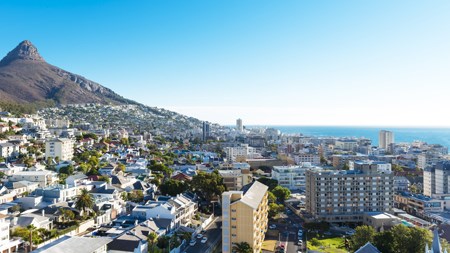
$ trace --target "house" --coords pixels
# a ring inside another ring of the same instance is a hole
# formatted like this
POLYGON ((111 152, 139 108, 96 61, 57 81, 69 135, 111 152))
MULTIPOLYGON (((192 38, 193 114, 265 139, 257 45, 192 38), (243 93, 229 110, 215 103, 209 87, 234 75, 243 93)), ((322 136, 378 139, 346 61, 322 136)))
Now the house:
POLYGON ((17 172, 10 177, 9 181, 15 182, 20 181, 27 181, 34 182, 38 183, 39 187, 44 187, 55 184, 58 182, 58 177, 57 173, 52 171, 46 170, 37 170, 33 171, 21 171, 17 172))
POLYGON ((65 181, 67 185, 72 186, 77 186, 82 184, 86 182, 88 178, 89 177, 82 173, 77 173, 79 174, 70 175, 72 176, 67 177, 65 181))
POLYGON ((79 187, 66 185, 53 185, 43 188, 37 188, 35 192, 36 197, 37 196, 43 196, 43 201, 51 203, 55 203, 64 202, 75 198, 79 193, 79 187))
POLYGON ((357 253, 380 253, 382 252, 378 250, 374 245, 369 242, 367 242, 367 243, 356 251, 354 252, 357 253))
POLYGON ((74 236, 72 237, 68 236, 64 236, 44 246, 33 251, 33 253, 55 253, 59 252, 70 253, 107 253, 107 244, 113 240, 111 238, 107 238, 99 237, 95 238, 85 237, 80 237, 74 236))
POLYGON ((96 198, 104 198, 112 200, 112 199, 117 200, 120 198, 119 193, 119 192, 115 187, 106 184, 100 187, 93 188, 90 193, 96 198))
POLYGON ((148 253, 148 243, 147 238, 149 234, 153 232, 152 228, 142 225, 138 225, 127 232, 114 239, 113 241, 109 243, 107 247, 109 252, 119 253, 123 252, 144 253, 148 253))
POLYGON ((10 176, 17 173, 17 172, 22 171, 26 169, 26 167, 21 166, 17 166, 7 163, 0 163, 0 172, 3 172, 5 175, 10 176))
POLYGON ((179 194, 178 196, 170 198, 171 199, 160 201, 150 201, 144 205, 137 205, 132 211, 131 216, 137 219, 144 220, 152 218, 153 219, 157 219, 162 218, 172 220, 171 229, 175 229, 181 226, 185 226, 189 225, 196 212, 198 208, 196 203, 190 198, 183 194, 179 194))
POLYGON ((16 182, 5 182, 4 185, 7 188, 12 191, 13 190, 16 192, 17 196, 21 196, 26 193, 31 193, 35 191, 38 187, 38 183, 34 182, 24 181, 20 181, 16 182))
MULTIPOLYGON (((26 213, 14 218, 13 223, 15 226, 26 227, 30 225, 34 225, 37 228, 44 228, 48 230, 51 230, 53 226, 53 221, 49 219, 51 218, 46 217, 44 213, 40 214, 30 213, 26 213)), ((35 210, 29 210, 32 211, 37 211, 35 210)))

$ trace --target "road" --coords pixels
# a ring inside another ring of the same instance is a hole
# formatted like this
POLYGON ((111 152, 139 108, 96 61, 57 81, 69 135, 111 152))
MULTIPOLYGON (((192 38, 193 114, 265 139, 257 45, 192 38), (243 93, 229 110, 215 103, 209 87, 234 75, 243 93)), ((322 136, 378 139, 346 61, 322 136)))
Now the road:
POLYGON ((190 253, 200 253, 198 252, 207 253, 214 249, 214 246, 220 243, 222 234, 221 233, 221 227, 222 223, 221 218, 220 216, 218 219, 209 226, 204 234, 208 239, 206 243, 201 243, 201 239, 196 239, 197 243, 193 246, 189 246, 189 243, 187 247, 188 248, 185 248, 183 252, 190 253))
MULTIPOLYGON (((298 230, 303 222, 298 216, 292 213, 289 213, 285 215, 284 214, 283 223, 277 222, 269 222, 269 225, 273 224, 277 225, 277 229, 280 233, 278 240, 277 247, 281 244, 285 245, 287 253, 296 253, 301 250, 297 243, 299 238, 297 237, 298 230)), ((276 238, 271 238, 274 239, 276 238)))

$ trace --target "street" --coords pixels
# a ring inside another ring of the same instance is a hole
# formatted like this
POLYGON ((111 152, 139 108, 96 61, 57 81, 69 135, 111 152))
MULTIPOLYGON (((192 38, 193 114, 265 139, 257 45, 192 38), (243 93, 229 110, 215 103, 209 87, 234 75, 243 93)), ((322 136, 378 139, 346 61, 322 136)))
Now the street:
POLYGON ((220 243, 222 237, 221 232, 221 226, 222 224, 221 217, 220 217, 208 227, 203 235, 207 237, 208 239, 206 243, 201 243, 201 239, 194 239, 198 242, 193 246, 189 246, 189 242, 183 252, 190 253, 199 253, 197 252, 207 253, 212 251, 218 243, 220 243))
POLYGON ((300 227, 303 221, 296 215, 292 213, 287 214, 283 214, 284 218, 278 220, 278 222, 269 222, 269 225, 274 224, 277 226, 276 230, 278 230, 279 234, 278 238, 271 238, 268 235, 266 239, 274 239, 278 240, 277 246, 284 245, 287 253, 296 253, 301 250, 297 244, 298 242, 298 238, 297 234, 300 227))

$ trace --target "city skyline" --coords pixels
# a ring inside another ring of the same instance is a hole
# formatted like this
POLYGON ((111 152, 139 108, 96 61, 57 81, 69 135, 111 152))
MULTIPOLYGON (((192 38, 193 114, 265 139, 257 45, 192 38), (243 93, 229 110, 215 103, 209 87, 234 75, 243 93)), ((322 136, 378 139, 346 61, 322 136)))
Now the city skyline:
POLYGON ((27 39, 33 42, 47 62, 82 75, 107 87, 126 97, 147 105, 165 108, 209 122, 231 125, 240 117, 245 125, 415 126, 449 127, 450 120, 442 116, 439 108, 445 108, 447 84, 450 80, 450 53, 447 47, 450 38, 449 19, 450 3, 443 1, 424 2, 420 1, 383 1, 303 2, 237 1, 217 2, 195 1, 152 2, 88 1, 20 1, 1 1, 0 6, 5 37, 0 42, 0 53, 2 57, 21 41, 27 39))

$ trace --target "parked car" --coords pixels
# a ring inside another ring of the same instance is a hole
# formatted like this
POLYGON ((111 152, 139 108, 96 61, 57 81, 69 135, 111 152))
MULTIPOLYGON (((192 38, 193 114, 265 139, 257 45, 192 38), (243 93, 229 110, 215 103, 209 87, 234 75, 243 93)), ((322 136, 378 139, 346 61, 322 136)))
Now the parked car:
POLYGON ((203 235, 202 234, 198 234, 197 237, 199 239, 203 237, 203 235))
POLYGON ((208 237, 203 237, 201 241, 201 243, 206 243, 208 239, 206 238, 208 237))
POLYGON ((191 240, 189 244, 190 246, 194 246, 196 244, 196 240, 191 240))
POLYGON ((269 227, 269 229, 275 229, 277 226, 275 224, 271 224, 269 227))

